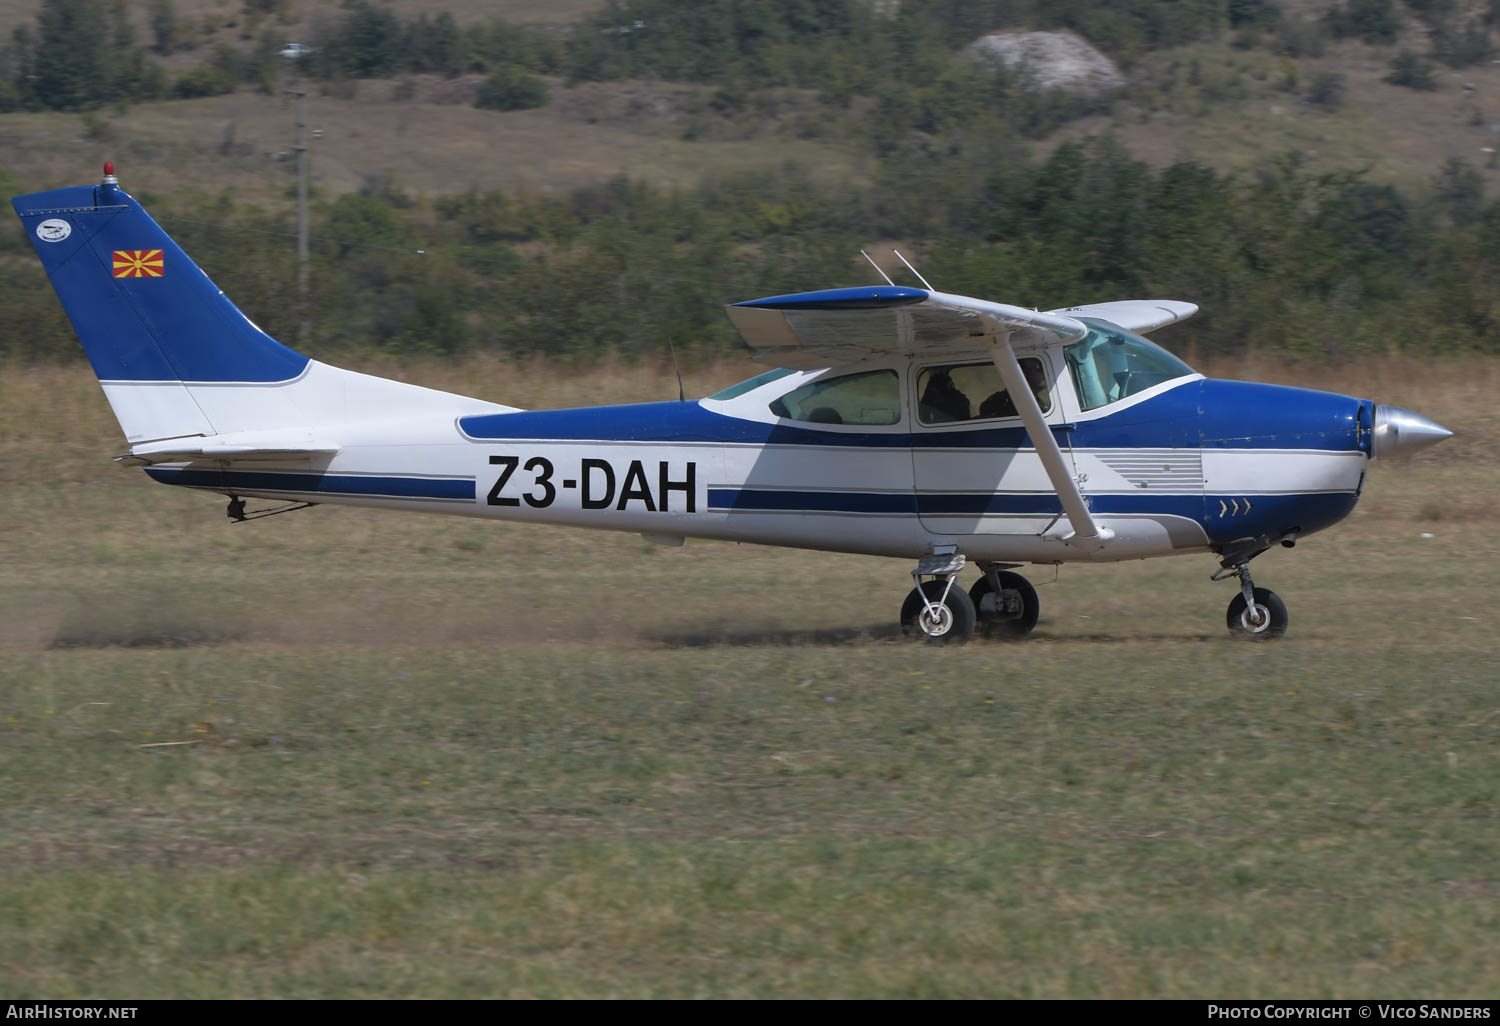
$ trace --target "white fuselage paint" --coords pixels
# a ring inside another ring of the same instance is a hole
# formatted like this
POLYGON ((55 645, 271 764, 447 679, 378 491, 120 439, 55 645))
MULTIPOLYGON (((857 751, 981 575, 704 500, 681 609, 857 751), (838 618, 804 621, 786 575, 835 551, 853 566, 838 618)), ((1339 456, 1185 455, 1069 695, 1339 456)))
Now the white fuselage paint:
MULTIPOLYGON (((152 470, 194 472, 188 486, 246 496, 410 510, 641 533, 656 538, 692 537, 913 558, 953 543, 971 559, 1023 562, 1112 561, 1208 550, 1210 541, 1200 520, 1182 514, 1185 498, 1224 494, 1246 496, 1358 491, 1366 460, 1362 452, 1181 447, 1063 450, 1086 495, 1122 494, 1163 496, 1163 508, 1095 516, 1115 537, 1096 552, 1069 546, 1067 521, 1052 512, 917 512, 917 498, 957 494, 1047 498, 1055 495, 1035 450, 893 445, 762 444, 758 442, 466 437, 458 421, 464 416, 513 412, 512 408, 312 364, 300 378, 273 386, 162 384, 172 397, 148 384, 104 384, 112 405, 146 409, 189 400, 209 427, 222 436, 272 422, 337 442, 337 454, 250 464, 230 461, 160 464, 152 470), (723 497, 747 491, 782 508, 733 508, 723 497), (845 508, 811 508, 797 497, 812 493, 836 507, 841 493, 861 498, 845 508), (320 475, 333 490, 295 487, 320 475), (209 480, 218 471, 257 476, 209 480)), ((1200 376, 1180 378, 1101 411, 1080 412, 1066 382, 1060 349, 1045 351, 1054 401, 1046 419, 1050 426, 1102 419, 1200 376)), ((766 401, 824 372, 801 372, 726 401, 700 400, 705 410, 762 424, 780 424, 766 401)), ((904 360, 869 364, 901 369, 903 413, 901 423, 876 428, 798 423, 796 427, 837 435, 919 435, 928 430, 913 417, 915 366, 904 360)), ((1013 420, 973 425, 974 430, 1010 426, 1013 420)))

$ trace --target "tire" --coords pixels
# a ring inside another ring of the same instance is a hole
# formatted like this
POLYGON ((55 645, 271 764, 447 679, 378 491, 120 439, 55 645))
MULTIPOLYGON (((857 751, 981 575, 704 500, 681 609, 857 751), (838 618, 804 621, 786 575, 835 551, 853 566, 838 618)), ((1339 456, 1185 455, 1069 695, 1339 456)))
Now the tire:
POLYGON ((941 608, 941 622, 936 624, 928 623, 923 593, 934 603, 942 598, 947 584, 939 579, 922 583, 920 592, 914 587, 903 604, 901 615, 901 624, 904 634, 925 639, 931 644, 962 644, 968 641, 974 631, 976 615, 974 606, 968 595, 956 584, 947 590, 947 597, 941 608))
POLYGON ((998 603, 987 573, 982 575, 969 591, 969 597, 976 609, 979 631, 987 637, 1017 639, 1027 636, 1034 628, 1039 618, 1039 601, 1035 590, 1025 578, 1018 574, 1001 570, 998 575, 1003 592, 1015 592, 1013 599, 1017 607, 1008 609, 998 603))
POLYGON ((1229 605, 1226 615, 1226 623, 1230 631, 1237 635, 1257 639, 1279 638, 1286 632, 1289 622, 1289 615, 1283 600, 1275 593, 1265 588, 1255 588, 1253 592, 1256 608, 1264 613, 1263 621, 1257 625, 1249 616, 1243 593, 1237 594, 1229 605))

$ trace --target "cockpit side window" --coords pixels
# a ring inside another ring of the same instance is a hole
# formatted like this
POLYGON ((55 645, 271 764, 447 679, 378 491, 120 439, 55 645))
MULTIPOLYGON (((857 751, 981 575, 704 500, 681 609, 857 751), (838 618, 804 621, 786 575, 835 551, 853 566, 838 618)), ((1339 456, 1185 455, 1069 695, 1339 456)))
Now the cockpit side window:
MULTIPOLYGON (((1015 417, 1019 414, 993 362, 928 367, 922 370, 917 380, 918 416, 923 424, 935 424, 1015 417)), ((1051 409, 1050 391, 1041 359, 1027 356, 1019 360, 1022 371, 1044 413, 1051 409)))
POLYGON ((1089 332, 1083 339, 1065 348, 1065 359, 1073 379, 1081 411, 1088 411, 1112 404, 1161 383, 1195 373, 1192 368, 1171 354, 1140 336, 1105 322, 1088 321, 1089 332))
POLYGON ((814 423, 878 426, 898 424, 901 418, 899 380, 895 370, 876 370, 817 380, 787 393, 769 404, 771 412, 781 418, 814 423))

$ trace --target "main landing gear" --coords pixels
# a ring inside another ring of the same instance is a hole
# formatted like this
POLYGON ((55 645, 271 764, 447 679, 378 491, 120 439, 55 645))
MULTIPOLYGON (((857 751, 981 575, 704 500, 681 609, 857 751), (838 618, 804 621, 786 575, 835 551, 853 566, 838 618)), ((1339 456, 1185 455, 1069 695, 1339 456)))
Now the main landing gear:
POLYGON ((904 632, 939 644, 963 644, 978 630, 985 636, 999 638, 1020 638, 1029 633, 1037 623, 1039 605, 1035 590, 1024 577, 1008 571, 1019 564, 980 563, 984 575, 965 593, 956 583, 957 574, 966 566, 966 558, 958 552, 946 552, 923 558, 912 573, 916 584, 902 606, 901 623, 904 632))
MULTIPOLYGON (((912 574, 916 584, 905 600, 901 612, 902 632, 940 644, 963 644, 977 631, 990 638, 1022 638, 1031 632, 1038 622, 1039 604, 1035 589, 1023 576, 1009 571, 1020 564, 988 562, 978 564, 983 574, 967 592, 957 585, 957 576, 966 566, 966 557, 955 551, 944 551, 922 558, 912 574)), ((1247 563, 1262 550, 1243 549, 1226 557, 1212 579, 1216 581, 1232 577, 1239 579, 1240 591, 1226 609, 1226 624, 1232 633, 1254 639, 1280 638, 1286 631, 1290 620, 1285 603, 1271 590, 1255 587, 1247 563)))
POLYGON ((1265 639, 1282 637, 1288 628, 1289 615, 1285 604, 1277 594, 1267 589, 1254 586, 1248 567, 1248 560, 1224 566, 1211 577, 1216 581, 1231 577, 1239 577, 1241 590, 1229 604, 1226 614, 1226 624, 1231 632, 1250 638, 1265 639))

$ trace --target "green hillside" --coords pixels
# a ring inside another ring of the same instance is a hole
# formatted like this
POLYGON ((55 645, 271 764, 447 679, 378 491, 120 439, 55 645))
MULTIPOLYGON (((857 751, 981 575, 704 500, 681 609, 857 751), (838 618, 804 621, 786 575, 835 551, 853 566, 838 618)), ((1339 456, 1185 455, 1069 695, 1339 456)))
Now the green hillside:
MULTIPOLYGON (((1397 349, 1493 350, 1500 342, 1500 210, 1492 206, 1500 133, 1491 8, 1446 0, 1230 1, 871 3, 864 0, 630 0, 621 4, 401 5, 162 0, 124 9, 96 0, 10 4, 14 26, 0 58, 0 181, 12 193, 90 180, 107 158, 242 306, 284 333, 291 322, 292 87, 309 92, 315 242, 312 344, 320 348, 649 353, 669 338, 709 354, 735 344, 716 307, 751 294, 867 280, 858 249, 894 239, 942 274, 941 285, 1042 307, 1139 294, 1180 295, 1206 307, 1187 344, 1198 351, 1336 355, 1397 349), (1037 87, 1031 71, 975 62, 963 50, 975 38, 1001 28, 1075 32, 1117 64, 1124 87, 1094 96, 1037 87), (299 61, 279 56, 290 40, 314 49, 299 61), (493 296, 530 295, 523 310, 493 296)), ((77 349, 22 237, 0 238, 0 352, 35 358, 77 349)))

